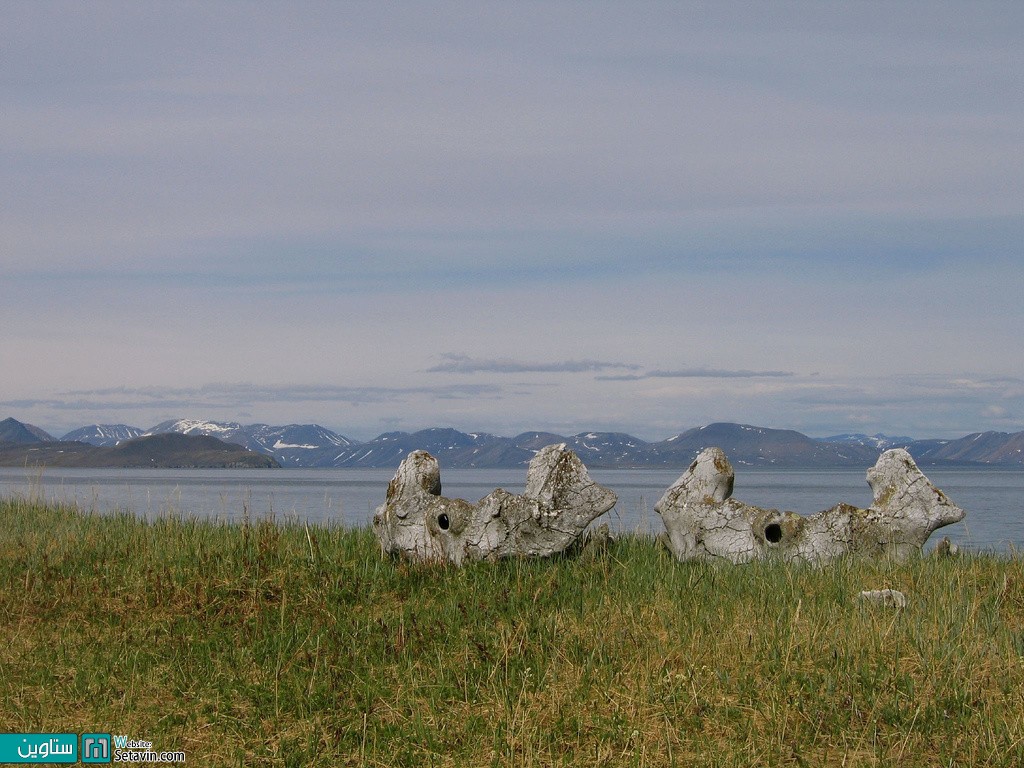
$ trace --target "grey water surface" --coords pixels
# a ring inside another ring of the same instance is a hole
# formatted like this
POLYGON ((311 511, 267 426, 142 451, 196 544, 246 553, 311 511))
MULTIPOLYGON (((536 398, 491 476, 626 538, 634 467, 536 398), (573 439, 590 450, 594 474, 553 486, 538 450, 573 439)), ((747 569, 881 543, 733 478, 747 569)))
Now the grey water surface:
MULTIPOLYGON (((268 518, 359 526, 368 525, 375 508, 383 502, 393 469, 287 469, 265 470, 20 469, 0 468, 0 495, 78 504, 81 509, 103 513, 120 510, 150 518, 167 514, 231 520, 268 518)), ((932 539, 947 535, 958 544, 977 550, 1013 551, 1024 547, 1024 470, 922 467, 931 480, 968 513, 964 521, 940 530, 932 539)), ((863 470, 841 469, 737 469, 734 498, 759 506, 812 514, 842 501, 864 507, 872 501, 863 470)), ((684 469, 590 469, 592 478, 618 493, 619 502, 603 519, 615 530, 657 534, 665 530, 653 506, 684 469)), ((498 486, 515 493, 525 489, 525 469, 442 470, 443 495, 476 501, 498 486)))

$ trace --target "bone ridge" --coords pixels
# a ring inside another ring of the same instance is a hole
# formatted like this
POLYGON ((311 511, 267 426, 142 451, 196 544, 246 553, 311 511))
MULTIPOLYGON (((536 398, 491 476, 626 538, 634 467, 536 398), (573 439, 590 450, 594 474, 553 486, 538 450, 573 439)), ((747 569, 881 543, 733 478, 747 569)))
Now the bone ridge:
POLYGON ((821 564, 848 554, 904 559, 921 548, 934 530, 962 520, 966 513, 930 482, 905 449, 891 449, 882 454, 874 466, 867 471, 867 481, 873 492, 873 502, 866 510, 842 503, 807 518, 792 512, 757 507, 732 499, 735 473, 724 452, 715 446, 702 451, 682 476, 669 488, 654 507, 665 523, 668 547, 679 560, 726 560, 739 563, 772 557, 821 564))
POLYGON ((466 561, 493 559, 515 556, 546 557, 563 551, 576 542, 592 521, 612 508, 617 500, 615 493, 592 481, 583 462, 562 443, 542 448, 531 461, 527 473, 526 491, 522 494, 512 494, 499 487, 475 504, 461 499, 450 499, 441 495, 440 469, 437 459, 425 451, 413 451, 403 460, 389 485, 385 502, 374 513, 373 527, 384 552, 418 560, 437 560, 460 564, 466 561))

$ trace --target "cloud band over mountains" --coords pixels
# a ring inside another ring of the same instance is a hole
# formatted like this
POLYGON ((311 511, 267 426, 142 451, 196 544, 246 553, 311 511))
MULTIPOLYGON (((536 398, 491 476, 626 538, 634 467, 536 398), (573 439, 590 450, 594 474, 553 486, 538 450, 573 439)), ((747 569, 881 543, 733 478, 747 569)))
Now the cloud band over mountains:
POLYGON ((478 359, 464 354, 442 354, 444 362, 427 369, 427 372, 461 374, 484 373, 509 374, 534 373, 593 373, 620 370, 628 373, 598 375, 594 379, 602 381, 635 381, 660 378, 708 378, 733 379, 794 377, 796 373, 790 371, 772 370, 724 369, 699 367, 671 370, 657 369, 643 372, 643 366, 621 362, 598 361, 589 359, 546 362, 527 362, 508 358, 496 359, 478 359))
MULTIPOLYGON (((880 422, 907 426, 899 432, 920 437, 950 437, 987 429, 1016 432, 1024 411, 1024 380, 1018 377, 956 374, 858 377, 791 374, 787 372, 705 369, 655 370, 616 378, 588 376, 585 366, 574 364, 581 371, 533 377, 533 381, 439 383, 413 386, 265 385, 254 383, 214 383, 192 386, 149 386, 96 388, 41 392, 36 396, 3 399, 0 407, 16 418, 36 423, 55 434, 89 422, 150 425, 173 417, 275 423, 324 423, 344 434, 371 437, 383 429, 405 428, 411 420, 401 414, 413 409, 424 415, 412 423, 417 427, 445 425, 504 434, 534 429, 565 432, 565 426, 625 432, 651 439, 715 420, 690 416, 697 411, 733 416, 745 423, 754 423, 770 409, 774 415, 763 426, 794 428, 812 435, 838 434, 835 424, 857 430, 880 422), (606 412, 586 406, 564 415, 581 396, 602 397, 606 412), (259 414, 278 409, 287 415, 273 422, 259 414), (615 410, 639 404, 639 410, 615 410), (644 387, 645 379, 659 385, 644 387)), ((548 365, 521 365, 535 371, 548 365)))
POLYGON ((215 383, 196 387, 122 387, 69 391, 50 398, 12 400, 0 402, 0 406, 11 408, 47 407, 59 410, 84 410, 93 409, 130 410, 153 407, 170 408, 233 408, 261 403, 296 402, 354 404, 400 402, 415 398, 446 400, 491 398, 501 396, 501 386, 486 384, 465 384, 411 387, 305 385, 275 386, 215 383))

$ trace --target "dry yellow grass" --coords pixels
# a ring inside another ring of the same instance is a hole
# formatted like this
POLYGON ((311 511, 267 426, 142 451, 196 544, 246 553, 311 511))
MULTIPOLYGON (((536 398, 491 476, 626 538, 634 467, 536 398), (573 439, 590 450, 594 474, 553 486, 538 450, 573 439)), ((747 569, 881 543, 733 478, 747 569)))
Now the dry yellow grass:
POLYGON ((904 564, 845 561, 820 570, 769 563, 735 567, 677 563, 647 538, 626 538, 599 552, 545 562, 514 561, 457 568, 383 560, 369 531, 295 525, 236 525, 171 519, 147 523, 128 516, 101 517, 11 500, 0 502, 0 722, 10 731, 105 731, 151 740, 158 749, 185 750, 190 764, 218 766, 395 765, 481 766, 1024 765, 1024 571, 1020 559, 976 554, 957 559, 920 559, 904 564), (903 611, 860 603, 860 589, 900 588, 910 601, 903 611))

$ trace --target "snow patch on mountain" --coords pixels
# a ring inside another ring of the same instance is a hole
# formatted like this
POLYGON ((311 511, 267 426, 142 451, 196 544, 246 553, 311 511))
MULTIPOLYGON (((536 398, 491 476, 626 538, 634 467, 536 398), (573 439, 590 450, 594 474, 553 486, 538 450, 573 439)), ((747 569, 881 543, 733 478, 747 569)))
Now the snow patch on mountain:
POLYGON ((143 435, 143 430, 137 427, 121 424, 93 424, 73 430, 62 437, 61 441, 72 441, 85 443, 100 447, 113 447, 120 443, 143 435))
POLYGON ((871 436, 859 433, 850 433, 815 439, 821 442, 863 446, 872 448, 882 451, 897 447, 905 447, 914 442, 914 438, 903 436, 889 436, 879 433, 871 436))

